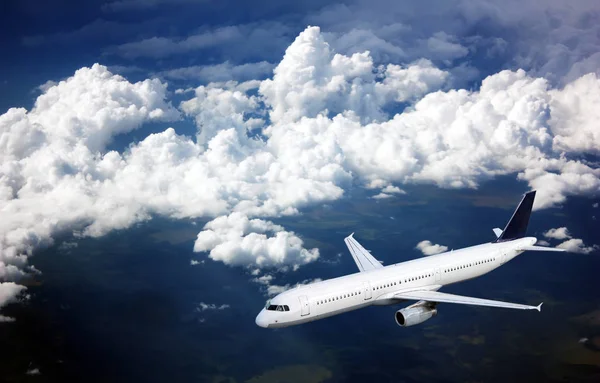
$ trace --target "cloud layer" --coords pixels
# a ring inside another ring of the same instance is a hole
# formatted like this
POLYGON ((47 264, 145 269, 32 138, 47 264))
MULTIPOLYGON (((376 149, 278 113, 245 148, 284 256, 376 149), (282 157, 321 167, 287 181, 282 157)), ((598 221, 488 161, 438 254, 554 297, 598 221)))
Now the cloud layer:
MULTIPOLYGON (((113 138, 151 121, 171 121, 182 116, 168 101, 167 85, 156 79, 131 83, 100 65, 78 70, 72 77, 57 84, 48 83, 31 110, 11 109, 0 118, 0 279, 17 280, 27 269, 27 258, 36 247, 51 244, 56 233, 73 232, 79 235, 100 236, 112 230, 125 228, 156 215, 178 218, 206 217, 212 219, 199 234, 193 250, 208 253, 211 259, 256 270, 266 268, 296 268, 318 259, 318 249, 305 249, 302 238, 265 218, 297 214, 305 207, 339 199, 352 184, 364 185, 383 195, 402 194, 401 184, 422 183, 448 188, 475 188, 482 182, 499 175, 513 174, 538 190, 537 209, 561 204, 569 195, 595 195, 600 188, 600 170, 579 157, 597 153, 600 146, 594 126, 598 116, 591 100, 600 99, 600 83, 594 74, 583 76, 560 88, 552 88, 544 78, 536 78, 522 70, 506 70, 485 78, 477 90, 447 89, 454 75, 423 58, 404 65, 376 65, 370 53, 339 54, 317 27, 309 27, 289 46, 271 78, 263 81, 231 82, 198 87, 191 98, 181 103, 179 110, 194 120, 198 130, 195 138, 178 135, 173 128, 149 136, 121 153, 105 149, 113 138)), ((459 52, 451 37, 439 35, 431 44, 447 43, 445 50, 459 52)), ((7 301, 19 292, 3 282, 7 301)), ((422 248, 427 249, 443 246, 426 243, 422 248)))

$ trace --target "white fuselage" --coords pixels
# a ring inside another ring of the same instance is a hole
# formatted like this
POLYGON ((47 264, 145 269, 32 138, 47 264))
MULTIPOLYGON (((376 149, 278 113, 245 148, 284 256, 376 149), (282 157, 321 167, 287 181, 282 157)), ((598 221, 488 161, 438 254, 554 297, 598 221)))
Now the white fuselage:
POLYGON ((506 242, 488 243, 399 263, 376 269, 357 273, 298 287, 281 293, 269 301, 268 305, 289 307, 289 311, 275 311, 263 309, 256 318, 257 325, 271 328, 284 327, 313 321, 371 305, 387 305, 402 302, 393 296, 398 293, 414 290, 437 290, 443 286, 477 277, 492 271, 521 253, 518 249, 535 244, 536 238, 526 237, 506 242))

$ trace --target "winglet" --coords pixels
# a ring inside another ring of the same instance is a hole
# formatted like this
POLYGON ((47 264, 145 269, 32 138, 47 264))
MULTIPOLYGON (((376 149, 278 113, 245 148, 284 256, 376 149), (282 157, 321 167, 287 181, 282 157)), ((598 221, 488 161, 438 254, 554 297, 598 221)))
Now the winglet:
POLYGON ((541 309, 543 302, 541 303, 537 306, 536 307, 537 311, 540 312, 541 312, 541 309))

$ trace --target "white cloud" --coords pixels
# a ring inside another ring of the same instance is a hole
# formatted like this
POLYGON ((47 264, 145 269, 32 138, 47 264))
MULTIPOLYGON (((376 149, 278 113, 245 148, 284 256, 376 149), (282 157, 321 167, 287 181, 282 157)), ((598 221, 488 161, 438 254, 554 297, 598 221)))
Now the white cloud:
POLYGON ((377 199, 387 199, 393 197, 392 195, 384 193, 381 193, 377 194, 370 198, 377 199))
MULTIPOLYGON (((582 239, 574 238, 566 227, 562 227, 558 228, 552 228, 542 234, 546 237, 557 240, 566 240, 555 247, 565 249, 570 252, 586 254, 590 253, 599 249, 598 245, 587 246, 586 247, 582 239)), ((546 241, 538 241, 538 245, 539 244, 546 241)))
POLYGON ((419 250, 425 255, 432 255, 440 253, 447 251, 448 247, 446 246, 441 245, 437 244, 432 244, 432 242, 428 240, 425 240, 418 243, 415 248, 419 250))
POLYGON ((203 260, 200 261, 193 259, 190 261, 190 265, 192 266, 201 265, 199 264, 203 264, 206 262, 203 260))
MULTIPOLYGON (((99 234, 116 227, 125 227, 144 217, 144 213, 136 209, 136 203, 125 198, 117 201, 111 178, 122 163, 118 154, 112 152, 100 154, 113 136, 138 128, 144 121, 177 119, 180 114, 164 101, 167 86, 156 80, 148 80, 134 84, 107 71, 105 67, 96 65, 76 71, 74 76, 51 87, 38 97, 32 111, 14 108, 0 116, 0 201, 4 209, 0 223, 0 279, 16 280, 23 275, 28 256, 36 247, 52 243, 52 234, 93 222, 104 229, 94 232, 99 234)), ((89 234, 94 233, 92 224, 89 234)))
POLYGON ((564 89, 551 91, 552 98, 551 102, 552 116, 549 123, 554 135, 553 144, 557 151, 582 152, 600 154, 600 130, 598 123, 600 116, 600 80, 595 74, 587 74, 566 85, 564 89))
MULTIPOLYGON (((7 304, 16 301, 18 297, 27 287, 19 285, 13 282, 0 282, 0 309, 7 304)), ((12 318, 1 315, 0 314, 0 322, 9 322, 15 320, 12 318)), ((0 262, 0 268, 5 265, 0 262)))
POLYGON ((290 266, 295 269, 302 265, 316 260, 319 256, 319 252, 317 248, 309 250, 303 248, 303 241, 292 232, 287 232, 282 227, 271 222, 258 219, 251 219, 240 213, 233 213, 228 216, 221 216, 206 224, 204 230, 200 232, 194 246, 194 252, 209 252, 209 257, 216 261, 221 261, 229 265, 239 265, 259 268, 272 267, 284 268, 290 266))
POLYGON ((169 79, 180 80, 190 80, 201 81, 206 83, 213 82, 220 82, 232 80, 242 81, 262 79, 271 74, 275 64, 264 61, 253 63, 247 63, 238 65, 234 65, 227 61, 223 63, 212 65, 201 65, 172 69, 158 73, 158 75, 169 79))
POLYGON ((547 241, 543 240, 539 240, 535 243, 538 245, 543 246, 550 246, 550 243, 547 241))
POLYGON ((201 312, 207 311, 210 310, 212 311, 217 310, 224 310, 230 308, 230 305, 226 304, 216 305, 218 304, 200 302, 197 308, 196 307, 196 311, 201 312))
POLYGON ((593 208, 598 208, 599 207, 599 203, 595 203, 593 204, 592 205, 593 208))
POLYGON ((267 79, 260 85, 260 93, 264 96, 266 104, 271 107, 270 118, 274 123, 279 124, 297 121, 301 118, 313 118, 326 111, 330 114, 335 114, 350 110, 366 121, 386 119, 381 109, 390 102, 401 102, 414 99, 432 90, 440 88, 448 78, 448 73, 436 68, 428 60, 421 60, 407 67, 390 64, 378 69, 382 81, 376 81, 376 68, 368 52, 356 53, 351 56, 337 55, 325 40, 318 27, 309 27, 298 36, 294 42, 288 47, 282 60, 275 69, 273 79, 267 79))
MULTIPOLYGON (((370 84, 372 63, 367 55, 356 54, 351 57, 334 55, 316 28, 308 28, 288 49, 272 80, 263 81, 260 90, 271 108, 270 116, 275 125, 266 130, 271 142, 281 144, 280 136, 295 140, 310 140, 314 145, 339 148, 344 157, 343 165, 368 184, 376 181, 380 184, 416 182, 431 183, 454 188, 477 187, 480 181, 500 175, 520 172, 518 177, 539 191, 535 209, 561 204, 569 194, 595 194, 600 189, 600 170, 562 155, 563 151, 554 147, 550 122, 554 111, 552 102, 563 90, 548 91, 548 82, 541 78, 532 78, 523 71, 504 71, 484 79, 479 91, 455 90, 429 93, 408 110, 389 119, 385 119, 381 108, 391 100, 377 87, 385 82, 370 84), (337 69, 346 75, 337 75, 337 69), (341 61, 348 65, 339 67, 341 61), (353 101, 357 94, 360 101, 353 101)), ((592 75, 581 80, 590 82, 590 86, 599 86, 592 75)))
MULTIPOLYGON (((423 60, 407 65, 375 66, 368 52, 348 56, 336 53, 316 28, 307 28, 289 48, 271 79, 261 82, 229 82, 198 87, 191 98, 181 104, 182 111, 192 117, 198 127, 197 140, 176 134, 172 128, 149 136, 120 153, 105 148, 116 135, 131 131, 146 122, 175 120, 180 115, 166 100, 166 85, 155 79, 132 84, 99 65, 77 71, 75 75, 45 90, 31 110, 11 109, 0 117, 0 202, 3 208, 0 223, 0 279, 16 280, 26 271, 28 255, 37 247, 51 244, 56 233, 74 232, 95 237, 161 215, 171 218, 212 218, 198 236, 194 250, 208 252, 211 259, 256 270, 295 268, 318 259, 318 249, 306 249, 300 237, 263 218, 297 214, 302 208, 339 199, 354 182, 379 190, 382 195, 400 194, 403 184, 423 183, 452 188, 473 188, 495 176, 514 174, 538 190, 536 209, 560 204, 571 194, 597 195, 600 185, 600 169, 577 159, 579 154, 594 153, 597 143, 582 146, 577 127, 568 123, 571 105, 566 97, 582 89, 594 96, 600 86, 595 75, 584 76, 571 87, 551 90, 547 80, 533 77, 522 71, 503 71, 484 79, 479 90, 437 90, 447 82, 448 73, 423 60), (407 108, 392 115, 388 114, 401 104, 407 108), (260 138, 247 133, 260 130, 260 138)), ((586 118, 596 118, 583 100, 576 108, 586 118)), ((593 125, 581 120, 584 131, 593 125)))
POLYGON ((202 145, 206 145, 218 132, 232 128, 236 129, 238 137, 246 137, 246 132, 257 126, 264 124, 264 120, 257 118, 245 118, 246 115, 257 110, 259 105, 257 98, 253 96, 249 96, 245 93, 236 89, 232 90, 207 86, 201 86, 195 89, 195 97, 189 100, 182 102, 181 108, 186 114, 194 116, 196 123, 200 130, 197 136, 197 142, 202 145))
POLYGON ((557 248, 568 250, 567 251, 575 253, 588 254, 592 252, 598 251, 600 248, 598 245, 587 246, 584 244, 582 239, 572 238, 557 245, 557 248))
POLYGON ((543 234, 546 238, 550 238, 560 240, 567 239, 572 237, 567 228, 565 227, 562 227, 558 228, 554 228, 550 229, 544 233, 543 234))
POLYGON ((385 187, 382 190, 383 193, 402 194, 406 194, 406 192, 398 187, 396 186, 389 185, 385 187))

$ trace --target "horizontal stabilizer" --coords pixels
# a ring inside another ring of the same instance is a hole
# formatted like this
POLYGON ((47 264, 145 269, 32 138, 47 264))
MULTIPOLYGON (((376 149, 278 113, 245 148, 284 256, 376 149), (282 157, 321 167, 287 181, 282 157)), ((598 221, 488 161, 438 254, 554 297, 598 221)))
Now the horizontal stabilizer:
POLYGON ((360 245, 353 237, 354 232, 344 239, 344 240, 352 256, 360 271, 366 271, 383 267, 382 264, 371 255, 370 252, 360 245))
POLYGON ((497 238, 501 236, 502 232, 503 231, 499 228, 494 228, 493 231, 495 234, 497 238))
POLYGON ((519 205, 513 214, 510 220, 496 241, 501 242, 525 237, 533 204, 534 202, 536 191, 532 191, 525 194, 519 205))
POLYGON ((519 249, 519 250, 524 251, 541 251, 560 252, 564 252, 567 250, 559 248, 555 248, 540 246, 526 246, 524 247, 519 249))
POLYGON ((415 300, 417 301, 422 300, 430 302, 449 303, 483 306, 506 308, 528 310, 536 310, 541 311, 541 305, 534 306, 484 299, 456 295, 444 293, 437 291, 421 290, 419 291, 413 291, 394 294, 394 298, 411 300, 415 300))

